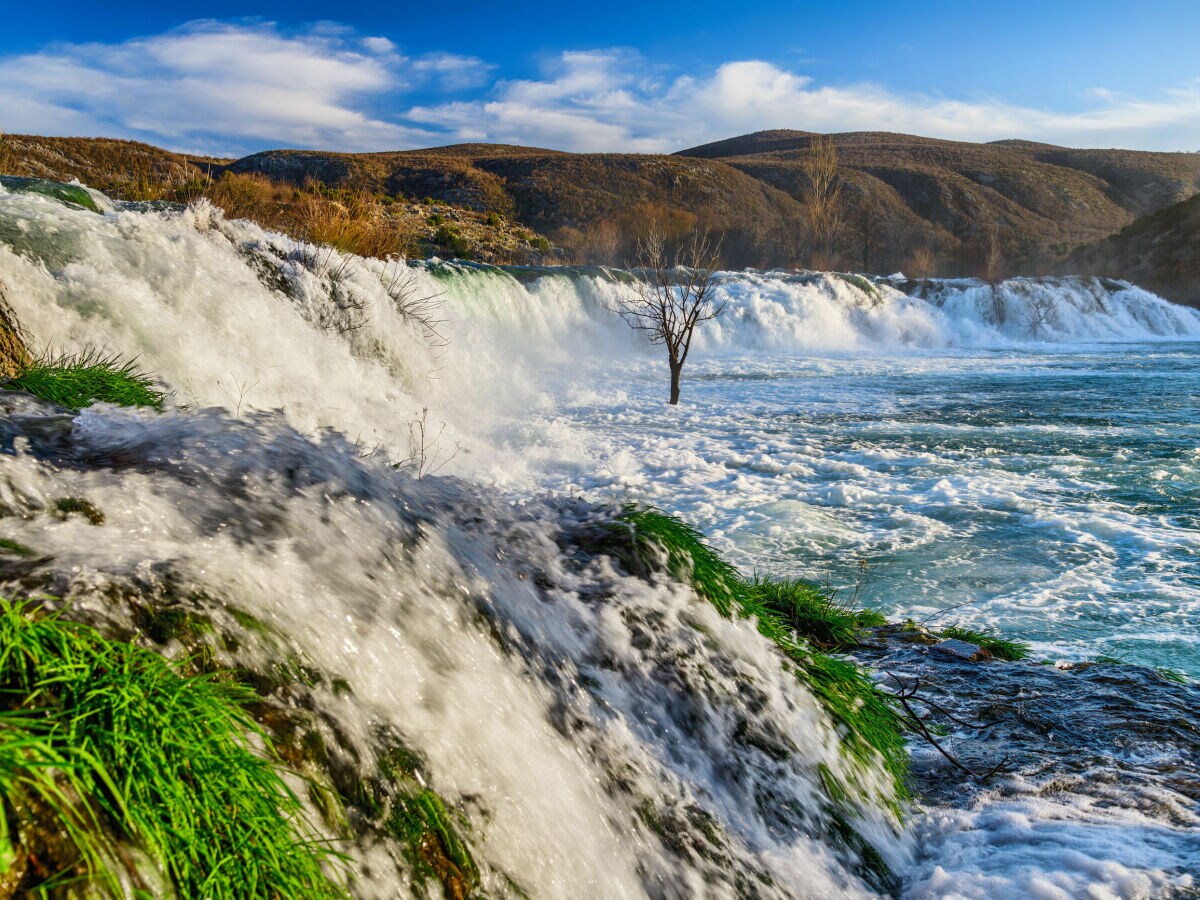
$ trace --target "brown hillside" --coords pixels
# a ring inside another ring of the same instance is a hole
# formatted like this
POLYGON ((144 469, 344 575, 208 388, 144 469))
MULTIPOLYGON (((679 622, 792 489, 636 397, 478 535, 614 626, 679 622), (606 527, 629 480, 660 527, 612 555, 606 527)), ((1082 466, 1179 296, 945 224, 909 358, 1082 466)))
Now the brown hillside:
MULTIPOLYGON (((897 242, 898 230, 908 232, 900 243, 928 243, 946 267, 946 257, 963 256, 983 229, 996 229, 1002 235, 1008 255, 1017 268, 1039 269, 1074 245, 1103 238, 1130 223, 1137 216, 1200 192, 1200 154, 1139 152, 1123 150, 1075 150, 1023 140, 978 144, 887 133, 860 132, 832 135, 850 189, 846 191, 850 220, 877 215, 885 220, 892 244, 897 242)), ((680 151, 680 155, 722 161, 802 199, 807 183, 802 167, 814 135, 796 131, 767 131, 680 151)))
POLYGON ((1070 270, 1130 280, 1175 302, 1200 308, 1200 196, 1195 196, 1139 219, 1117 234, 1078 250, 1069 257, 1063 267, 1070 270))
POLYGON ((725 164, 673 156, 618 154, 579 154, 492 145, 462 145, 427 151, 363 154, 337 154, 306 151, 268 151, 236 161, 230 169, 240 172, 258 172, 299 183, 307 178, 410 198, 432 198, 468 209, 493 210, 550 235, 570 250, 572 257, 593 262, 622 262, 631 249, 626 238, 648 217, 666 218, 681 225, 698 222, 722 233, 725 263, 732 266, 780 264, 797 261, 803 209, 794 198, 725 164), (606 225, 623 235, 614 241, 594 237, 606 225))
POLYGON ((75 178, 126 199, 165 197, 197 192, 234 198, 239 213, 282 227, 287 221, 280 209, 303 197, 274 192, 271 211, 255 211, 254 197, 271 193, 246 182, 209 190, 208 182, 228 178, 266 178, 289 190, 315 193, 342 207, 349 195, 372 197, 372 215, 413 233, 412 252, 456 253, 499 262, 537 258, 620 264, 631 256, 633 238, 652 218, 678 230, 704 224, 721 234, 726 266, 788 266, 814 264, 879 272, 903 269, 912 274, 1037 274, 1058 268, 1074 247, 1105 239, 1144 215, 1200 192, 1200 154, 1072 149, 1018 139, 981 145, 872 131, 832 135, 840 160, 842 228, 831 258, 817 259, 807 235, 805 162, 814 133, 779 129, 740 136, 669 155, 585 154, 494 144, 460 144, 420 150, 358 154, 278 149, 232 161, 194 158, 138 143, 112 140, 5 136, 0 142, 0 169, 60 179, 75 178), (549 250, 541 232, 558 246, 549 250))

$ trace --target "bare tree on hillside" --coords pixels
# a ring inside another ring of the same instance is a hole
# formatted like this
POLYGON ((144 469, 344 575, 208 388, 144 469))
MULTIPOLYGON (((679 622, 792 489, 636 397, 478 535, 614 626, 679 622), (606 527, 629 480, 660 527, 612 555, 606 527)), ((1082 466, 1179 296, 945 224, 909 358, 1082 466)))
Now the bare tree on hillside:
POLYGON ((836 251, 836 245, 843 227, 843 216, 841 200, 842 182, 836 145, 829 136, 813 136, 803 163, 803 169, 808 181, 806 196, 806 210, 810 235, 814 253, 826 260, 832 260, 836 251))
POLYGON ((985 230, 982 242, 983 253, 982 264, 982 276, 989 281, 996 281, 1001 279, 1004 273, 1006 250, 1006 241, 996 226, 991 226, 985 230))
POLYGON ((934 253, 927 245, 921 244, 913 249, 904 268, 905 273, 911 278, 924 279, 931 277, 935 269, 936 263, 934 253))
POLYGON ((878 252, 881 247, 882 230, 880 226, 877 208, 871 203, 871 198, 864 193, 853 215, 853 234, 856 240, 859 257, 860 272, 868 273, 872 271, 872 267, 877 261, 878 252))
POLYGON ((679 245, 673 254, 668 253, 666 238, 661 227, 652 226, 638 242, 637 265, 641 272, 634 294, 618 299, 615 310, 630 327, 647 335, 651 343, 666 347, 670 373, 670 405, 678 404, 682 369, 688 356, 695 328, 702 322, 717 318, 724 312, 726 303, 714 301, 713 290, 720 246, 707 230, 693 230, 679 245))

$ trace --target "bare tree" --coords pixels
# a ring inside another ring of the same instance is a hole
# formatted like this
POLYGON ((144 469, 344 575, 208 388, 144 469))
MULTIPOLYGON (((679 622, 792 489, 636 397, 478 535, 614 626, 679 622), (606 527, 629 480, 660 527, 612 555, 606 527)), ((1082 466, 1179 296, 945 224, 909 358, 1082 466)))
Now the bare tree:
POLYGON ((921 244, 914 248, 905 267, 907 275, 912 278, 921 279, 929 278, 932 274, 936 265, 933 251, 927 245, 921 244))
POLYGON ((871 201, 870 197, 864 192, 853 216, 853 233, 858 243, 860 272, 868 273, 872 271, 872 266, 876 261, 877 252, 880 248, 880 240, 882 235, 877 208, 871 201))
POLYGON ((725 301, 714 301, 713 290, 720 246, 711 236, 708 230, 693 230, 677 248, 670 261, 665 236, 661 227, 652 226, 638 242, 637 263, 642 275, 632 296, 626 295, 617 301, 615 310, 630 327, 647 335, 651 343, 665 346, 670 370, 670 404, 675 405, 679 401, 681 372, 688 356, 695 328, 702 322, 717 318, 725 311, 725 301))
POLYGON ((810 234, 814 252, 823 259, 830 260, 834 256, 837 242, 843 227, 843 215, 841 203, 842 180, 839 174, 839 164, 836 146, 830 137, 819 135, 813 137, 803 163, 803 169, 808 181, 806 196, 806 210, 810 234))
POLYGON ((1028 303, 1021 313, 1021 319, 1026 328, 1026 335, 1035 339, 1039 338, 1046 329, 1057 320, 1057 299, 1051 294, 1042 292, 1034 294, 1028 298, 1028 303))
POLYGON ((982 277, 989 281, 996 281, 1001 279, 1005 263, 1006 240, 997 226, 993 225, 985 229, 982 241, 982 252, 981 271, 982 277))

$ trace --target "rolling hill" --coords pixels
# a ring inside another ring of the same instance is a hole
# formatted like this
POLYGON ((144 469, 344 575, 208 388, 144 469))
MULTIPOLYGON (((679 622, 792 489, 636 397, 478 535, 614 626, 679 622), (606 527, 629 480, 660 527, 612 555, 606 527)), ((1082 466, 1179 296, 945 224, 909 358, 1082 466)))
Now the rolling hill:
MULTIPOLYGON (((0 148, 0 170, 17 160, 22 173, 80 180, 121 196, 136 194, 149 182, 237 174, 265 177, 277 183, 366 192, 390 202, 404 201, 413 217, 434 203, 481 229, 501 221, 515 234, 546 235, 557 246, 546 258, 620 264, 632 254, 631 237, 652 218, 680 230, 699 223, 722 233, 725 264, 732 266, 799 266, 814 262, 805 224, 806 158, 814 133, 778 129, 744 135, 666 155, 604 153, 586 154, 494 144, 463 144, 419 150, 354 154, 307 150, 271 150, 235 160, 202 159, 121 140, 6 136, 0 148)), ((1076 247, 1096 244, 1145 216, 1200 193, 1200 154, 1066 148, 1019 140, 975 144, 888 133, 863 132, 830 135, 839 154, 843 223, 835 259, 824 264, 865 271, 955 275, 979 273, 983 254, 999 255, 1005 274, 1037 274, 1060 269, 1076 247)), ((522 246, 541 237, 516 240, 522 246)))

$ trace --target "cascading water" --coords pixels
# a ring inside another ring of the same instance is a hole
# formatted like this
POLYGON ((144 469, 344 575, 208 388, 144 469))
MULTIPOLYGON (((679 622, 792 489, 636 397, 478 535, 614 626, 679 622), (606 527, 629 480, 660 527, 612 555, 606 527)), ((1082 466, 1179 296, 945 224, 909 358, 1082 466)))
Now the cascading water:
MULTIPOLYGON (((672 583, 648 584, 571 554, 569 534, 588 525, 589 509, 565 496, 680 498, 680 507, 735 534, 742 514, 719 514, 718 493, 760 506, 779 500, 756 478, 867 466, 808 454, 782 463, 767 439, 716 462, 704 447, 676 440, 697 419, 636 417, 640 443, 624 445, 631 392, 658 386, 657 359, 610 310, 626 276, 602 270, 509 270, 436 262, 414 266, 353 258, 228 220, 204 203, 182 210, 107 207, 103 217, 38 196, 0 193, 0 280, 36 347, 69 350, 91 345, 129 355, 163 379, 181 408, 156 415, 97 408, 66 422, 42 407, 10 407, 0 491, 11 538, 36 550, 49 584, 101 619, 111 585, 169 581, 249 612, 292 638, 302 655, 349 683, 351 698, 321 691, 315 701, 368 760, 380 725, 393 730, 428 760, 427 777, 444 796, 472 811, 488 889, 503 894, 508 876, 532 896, 850 896, 870 894, 855 848, 838 841, 820 770, 858 787, 856 830, 901 873, 912 850, 889 824, 886 776, 850 763, 829 720, 749 623, 729 623, 672 583), (47 514, 60 496, 85 496, 106 514, 103 527, 47 514), (443 470, 487 485, 414 477, 387 464, 424 454, 443 470), (417 422, 431 424, 425 447, 413 435, 417 422), (438 294, 434 323, 420 299, 438 294)), ((1030 347, 1198 340, 1200 316, 1124 283, 1082 279, 1017 279, 1006 282, 869 280, 853 275, 748 273, 719 276, 729 312, 697 336, 695 378, 761 380, 768 398, 777 358, 818 351, 832 360, 818 378, 871 367, 858 351, 898 352, 918 366, 932 354, 1023 353, 1030 347)), ((392 897, 398 889, 398 865, 365 844, 355 849, 359 893, 392 897)), ((836 413, 839 401, 817 398, 813 405, 836 413)))

